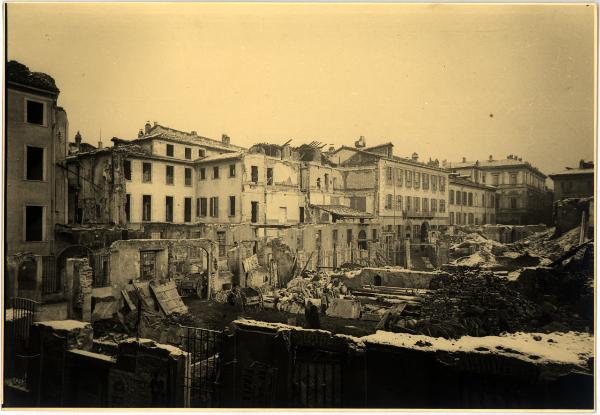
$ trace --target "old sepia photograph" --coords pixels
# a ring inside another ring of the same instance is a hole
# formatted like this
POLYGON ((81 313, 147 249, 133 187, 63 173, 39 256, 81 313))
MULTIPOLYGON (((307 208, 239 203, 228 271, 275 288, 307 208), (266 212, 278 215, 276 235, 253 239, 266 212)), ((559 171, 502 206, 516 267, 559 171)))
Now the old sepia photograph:
POLYGON ((597 4, 388 3, 4 2, 3 147, 2 409, 98 408, 285 409, 580 411, 595 409, 595 164, 597 132, 597 4))

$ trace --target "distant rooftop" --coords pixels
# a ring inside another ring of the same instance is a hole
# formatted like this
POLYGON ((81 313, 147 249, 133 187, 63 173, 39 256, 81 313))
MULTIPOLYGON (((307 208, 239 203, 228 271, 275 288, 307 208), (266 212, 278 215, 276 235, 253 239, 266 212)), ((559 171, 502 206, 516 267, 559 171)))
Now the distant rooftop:
POLYGON ((510 167, 525 166, 545 177, 547 177, 542 172, 530 163, 515 155, 510 155, 504 159, 495 159, 491 156, 487 159, 471 161, 464 159, 460 162, 450 162, 446 163, 445 167, 453 169, 476 167, 483 168, 493 168, 510 167))
POLYGON ((58 94, 60 91, 57 87, 54 79, 50 76, 41 72, 33 72, 25 65, 17 61, 11 60, 6 65, 6 78, 9 83, 14 83, 41 89, 58 94))

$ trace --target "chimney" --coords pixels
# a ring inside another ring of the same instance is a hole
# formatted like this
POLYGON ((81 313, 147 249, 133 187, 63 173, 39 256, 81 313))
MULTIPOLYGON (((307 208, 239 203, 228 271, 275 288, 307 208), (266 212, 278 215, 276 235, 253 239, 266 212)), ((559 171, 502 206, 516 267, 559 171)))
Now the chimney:
POLYGON ((197 136, 197 132, 196 131, 192 131, 189 133, 193 136, 197 136))
POLYGON ((158 122, 154 121, 153 125, 154 123, 154 127, 158 126, 158 122))
POLYGON ((329 148, 329 152, 333 153, 334 151, 335 153, 335 148, 334 146, 330 146, 329 148))
POLYGON ((152 127, 150 123, 150 121, 147 121, 146 125, 145 123, 145 127, 144 131, 146 135, 149 134, 152 127))
POLYGON ((79 130, 77 132, 74 139, 75 139, 75 142, 77 145, 78 148, 80 146, 82 141, 82 137, 79 130))
POLYGON ((144 136, 144 132, 143 129, 140 129, 138 133, 138 138, 140 138, 144 136))
POLYGON ((493 161, 493 156, 491 155, 489 155, 489 160, 490 162, 493 161))
POLYGON ((103 147, 103 143, 100 139, 100 141, 98 141, 98 145, 97 147, 98 149, 102 149, 103 147))
POLYGON ((228 145, 230 144, 230 137, 226 134, 222 134, 222 143, 228 145))
POLYGON ((358 140, 356 141, 355 142, 355 147, 358 148, 362 148, 366 147, 366 141, 364 136, 360 136, 358 140))
POLYGON ((466 157, 463 157, 462 160, 463 163, 466 163, 466 157))
POLYGON ((411 157, 412 161, 417 162, 418 160, 418 153, 414 152, 411 157))

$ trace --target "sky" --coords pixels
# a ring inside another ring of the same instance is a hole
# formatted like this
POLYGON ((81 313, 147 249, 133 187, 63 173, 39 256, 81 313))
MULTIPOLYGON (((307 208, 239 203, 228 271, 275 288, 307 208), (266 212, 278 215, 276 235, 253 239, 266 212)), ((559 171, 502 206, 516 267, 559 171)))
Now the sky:
POLYGON ((106 146, 112 137, 135 138, 139 129, 148 121, 218 139, 226 132, 234 144, 249 146, 257 142, 301 144, 315 140, 333 146, 352 145, 362 134, 368 146, 388 142, 394 143, 396 156, 408 156, 417 151, 421 160, 435 159, 452 161, 503 158, 515 153, 548 174, 594 158, 595 128, 596 8, 594 4, 547 5, 437 4, 369 4, 101 3, 21 4, 7 5, 7 57, 54 77, 60 90, 59 104, 67 110, 71 140, 79 129, 85 141, 96 144, 101 136, 106 146))

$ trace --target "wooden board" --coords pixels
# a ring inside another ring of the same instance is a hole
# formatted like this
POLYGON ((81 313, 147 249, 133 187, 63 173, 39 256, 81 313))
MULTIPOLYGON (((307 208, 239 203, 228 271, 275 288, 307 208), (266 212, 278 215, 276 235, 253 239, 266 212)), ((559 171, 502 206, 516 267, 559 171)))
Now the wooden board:
POLYGON ((137 308, 131 299, 128 292, 125 290, 121 290, 122 295, 126 303, 130 310, 131 311, 135 311, 137 308))
POLYGON ((149 282, 140 282, 134 281, 133 284, 138 294, 138 296, 142 298, 143 304, 147 310, 156 311, 157 308, 156 303, 152 297, 149 286, 149 282))
POLYGON ((169 315, 175 312, 183 314, 188 313, 188 308, 183 302, 177 291, 175 281, 170 281, 165 284, 156 286, 150 285, 150 288, 155 295, 160 306, 165 315, 169 315))
POLYGON ((244 272, 249 272, 259 267, 258 259, 257 255, 253 255, 243 260, 242 261, 244 268, 244 272))

